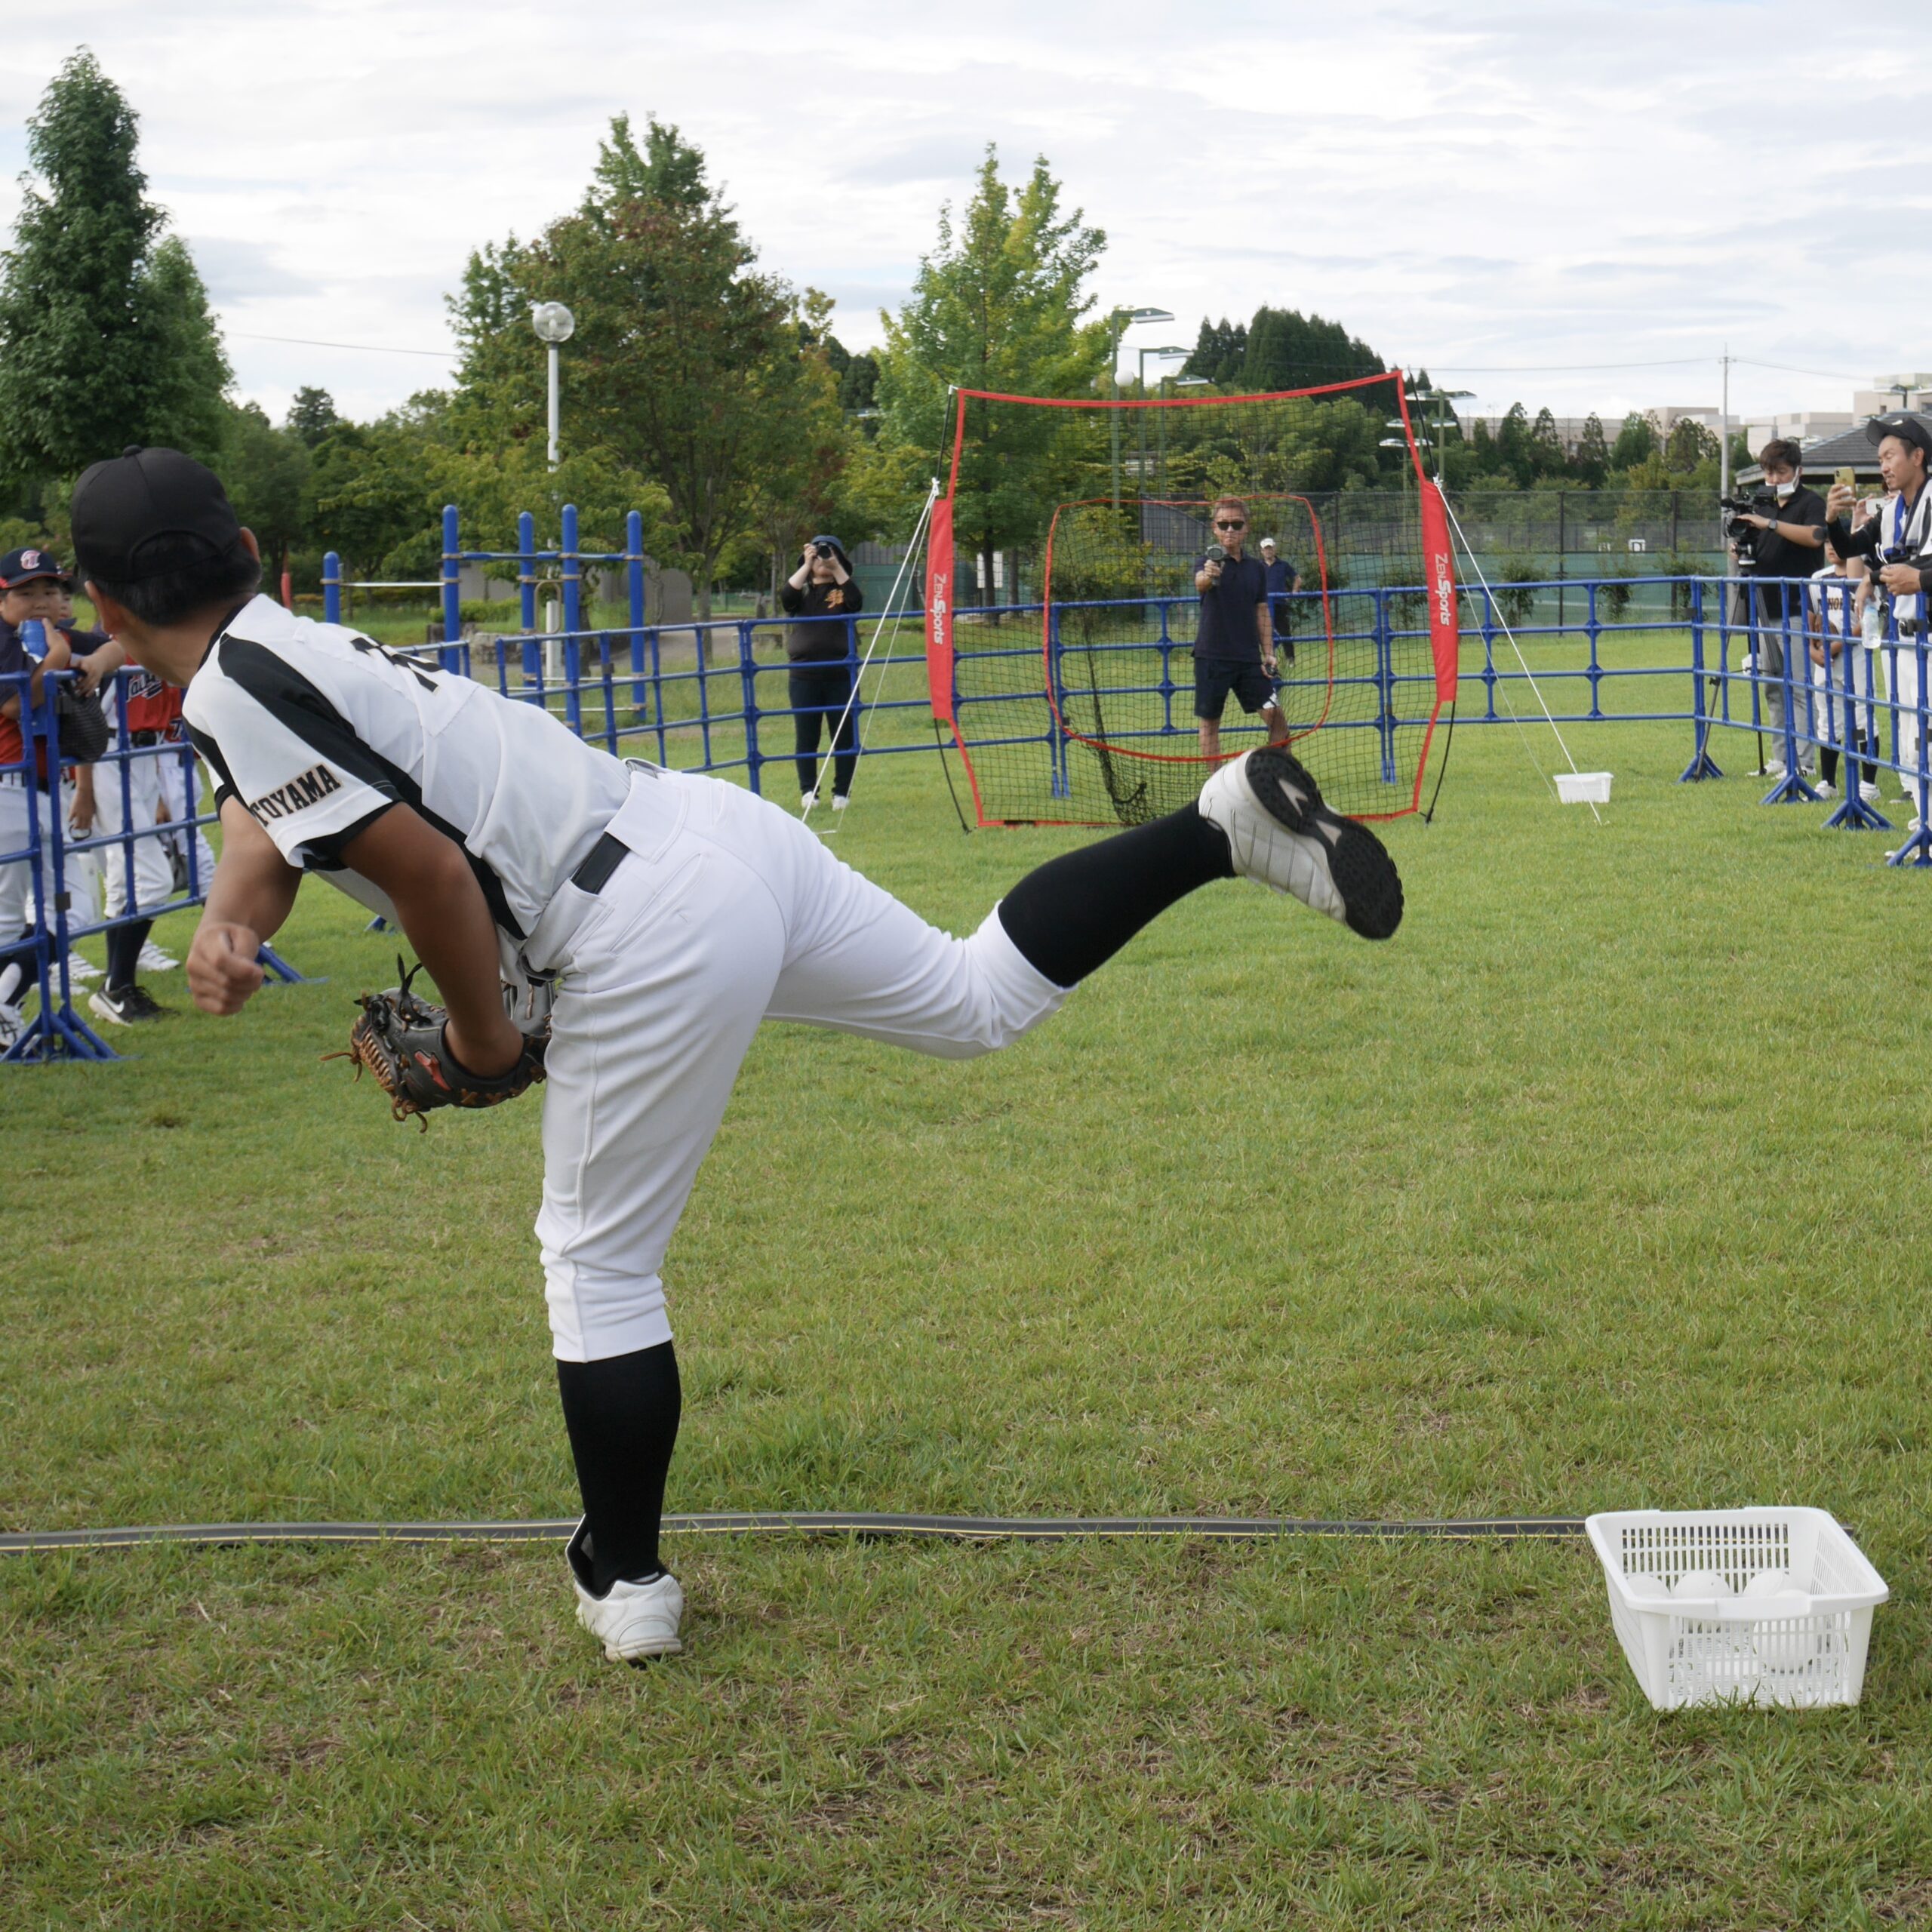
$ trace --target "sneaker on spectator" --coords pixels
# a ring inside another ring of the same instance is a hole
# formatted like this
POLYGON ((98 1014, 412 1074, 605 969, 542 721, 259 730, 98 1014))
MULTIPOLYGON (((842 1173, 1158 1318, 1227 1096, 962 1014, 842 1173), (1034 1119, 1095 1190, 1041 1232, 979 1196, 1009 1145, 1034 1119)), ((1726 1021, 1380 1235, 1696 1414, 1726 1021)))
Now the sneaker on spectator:
POLYGON ((832 799, 832 808, 835 811, 842 811, 847 808, 848 803, 848 795, 835 792, 832 799))
POLYGON ((117 990, 103 989, 89 995, 88 1008, 97 1017, 118 1026, 155 1020, 168 1011, 156 1004, 142 986, 137 984, 117 990))
POLYGON ((801 812, 808 812, 814 808, 817 801, 815 789, 802 792, 801 795, 800 807, 801 812))
POLYGON ((82 955, 70 952, 67 957, 67 969, 70 981, 83 984, 90 983, 101 978, 101 970, 82 955))
POLYGON ((1860 786, 1860 799, 1867 803, 1876 803, 1880 798, 1880 789, 1877 783, 1869 781, 1862 781, 1860 786))
POLYGON ((137 964, 141 969, 152 972, 164 972, 177 969, 180 962, 150 939, 143 944, 137 957, 137 964))
POLYGON ((0 1001, 0 1054, 4 1054, 17 1041, 26 1029, 26 1017, 18 1006, 0 1001))
POLYGON ((1820 798, 1830 798, 1835 796, 1835 788, 1830 781, 1820 780, 1815 783, 1814 788, 1820 798))

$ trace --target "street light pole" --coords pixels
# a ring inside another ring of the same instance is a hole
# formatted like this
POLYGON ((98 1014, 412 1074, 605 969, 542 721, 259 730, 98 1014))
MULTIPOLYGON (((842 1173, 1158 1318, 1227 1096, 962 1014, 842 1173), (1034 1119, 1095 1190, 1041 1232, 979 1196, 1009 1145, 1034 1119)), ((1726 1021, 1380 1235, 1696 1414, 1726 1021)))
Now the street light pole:
MULTIPOLYGON (((1166 411, 1158 411, 1158 454, 1157 459, 1159 492, 1164 499, 1167 494, 1166 460, 1166 411)), ((1163 400, 1172 389, 1212 386, 1211 379, 1201 377, 1162 377, 1158 380, 1163 400)))
MULTIPOLYGON (((1154 349, 1143 348, 1137 350, 1137 400, 1145 403, 1146 362, 1149 357, 1168 359, 1184 358, 1192 352, 1184 346, 1168 346, 1154 349)), ((1143 496, 1146 490, 1146 417, 1144 408, 1136 410, 1137 483, 1143 496)))
POLYGON ((574 318, 568 308, 560 303, 548 302, 532 306, 532 327, 538 338, 546 345, 548 380, 548 466, 553 472, 559 463, 559 346, 574 334, 574 318))
MULTIPOLYGON (((1118 361, 1120 340, 1126 328, 1143 323, 1174 321, 1173 313, 1158 308, 1140 307, 1133 309, 1116 308, 1109 313, 1110 349, 1108 373, 1111 400, 1118 404, 1118 361)), ((1120 447, 1118 407, 1109 411, 1112 500, 1117 508, 1120 502, 1120 447)))

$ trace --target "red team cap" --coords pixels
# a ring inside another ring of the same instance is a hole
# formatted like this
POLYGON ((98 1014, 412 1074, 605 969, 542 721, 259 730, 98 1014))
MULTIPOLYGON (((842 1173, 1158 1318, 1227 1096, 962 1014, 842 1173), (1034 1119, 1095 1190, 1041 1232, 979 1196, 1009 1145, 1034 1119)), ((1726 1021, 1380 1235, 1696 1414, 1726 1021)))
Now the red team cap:
POLYGON ((78 565, 84 577, 113 584, 140 582, 228 555, 240 539, 240 525, 220 478, 206 466, 175 450, 130 446, 121 456, 91 465, 78 481, 72 500, 71 521, 78 565))
POLYGON ((64 585, 72 583, 72 576, 50 552, 32 547, 15 549, 0 556, 0 590, 9 590, 37 580, 51 580, 64 585))

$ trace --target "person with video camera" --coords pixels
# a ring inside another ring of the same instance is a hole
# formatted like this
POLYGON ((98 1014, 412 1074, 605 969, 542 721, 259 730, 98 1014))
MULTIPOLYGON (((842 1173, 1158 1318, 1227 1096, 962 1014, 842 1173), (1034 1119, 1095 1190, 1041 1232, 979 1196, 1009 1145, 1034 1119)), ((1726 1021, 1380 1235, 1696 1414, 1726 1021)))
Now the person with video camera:
MULTIPOLYGON (((1802 644, 1808 580, 1820 563, 1827 512, 1826 501, 1801 481, 1801 451, 1793 441, 1774 438, 1758 452, 1764 477, 1746 506, 1729 504, 1726 524, 1741 574, 1755 581, 1758 623, 1749 667, 1761 682, 1767 725, 1773 734, 1774 749, 1761 775, 1784 777, 1786 707, 1784 635, 1787 625, 1802 644)), ((1794 675, 1809 676, 1795 664, 1794 675)))
POLYGON ((1897 654, 1896 761, 1909 773, 1921 762, 1925 695, 1919 684, 1920 643, 1927 638, 1927 596, 1932 591, 1932 493, 1925 488, 1932 449, 1932 428, 1922 417, 1894 411, 1869 421, 1866 435, 1877 446, 1881 477, 1888 498, 1878 513, 1854 528, 1850 519, 1857 492, 1851 484, 1834 483, 1827 500, 1827 536, 1846 561, 1865 558, 1896 623, 1900 647, 1897 654))
POLYGON ((832 808, 844 810, 857 764, 857 705, 853 701, 854 632, 848 620, 863 609, 863 599, 845 552, 836 538, 821 534, 804 544, 798 569, 780 587, 780 607, 795 620, 786 630, 789 696, 795 723, 795 750, 803 811, 817 804, 817 755, 822 729, 835 752, 832 808))

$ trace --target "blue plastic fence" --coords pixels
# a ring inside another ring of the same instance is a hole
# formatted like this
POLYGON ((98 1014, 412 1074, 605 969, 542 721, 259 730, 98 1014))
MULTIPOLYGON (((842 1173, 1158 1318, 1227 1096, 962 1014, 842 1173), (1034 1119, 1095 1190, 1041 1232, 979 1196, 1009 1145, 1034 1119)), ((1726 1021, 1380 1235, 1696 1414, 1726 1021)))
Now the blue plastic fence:
MULTIPOLYGON (((1863 622, 1849 583, 1661 578, 1565 583, 1561 612, 1549 584, 1497 584, 1461 591, 1460 725, 1541 719, 1545 703, 1558 725, 1646 721, 1684 724, 1690 734, 1684 783, 1717 778, 1719 733, 1756 734, 1772 779, 1765 805, 1816 801, 1814 754, 1841 759, 1844 798, 1826 822, 1837 829, 1890 830, 1879 798, 1861 792, 1861 773, 1895 774, 1917 820, 1888 855, 1893 864, 1932 867, 1932 685, 1924 630, 1863 622)), ((644 624, 641 553, 632 528, 630 625, 463 638, 425 649, 445 669, 487 682, 506 697, 544 706, 586 740, 681 769, 743 773, 752 790, 796 791, 795 733, 802 717, 817 727, 817 760, 829 759, 839 706, 791 704, 784 617, 644 624)), ((72 946, 114 924, 75 899, 72 885, 88 860, 123 868, 131 907, 136 843, 186 834, 186 881, 165 904, 124 915, 146 918, 198 904, 207 891, 192 829, 211 824, 191 752, 180 742, 134 742, 124 725, 94 772, 97 792, 128 788, 142 760, 161 763, 172 813, 168 824, 75 838, 67 827, 72 798, 35 777, 57 735, 51 691, 72 674, 56 673, 35 706, 26 675, 0 678, 0 700, 17 695, 26 725, 23 757, 0 768, 0 793, 16 791, 25 802, 24 832, 15 840, 0 816, 0 866, 29 869, 31 920, 21 940, 0 933, 0 961, 25 947, 38 1011, 2 1059, 115 1057, 72 1006, 72 946)), ((856 685, 860 759, 933 752, 934 743, 917 616, 813 620, 841 652, 821 663, 856 685)), ((1424 592, 1398 586, 1327 592, 1340 675, 1371 686, 1374 700, 1340 728, 1392 731, 1427 717, 1434 679, 1392 668, 1418 657, 1389 647, 1426 637, 1424 592)), ((1041 605, 958 612, 955 637, 960 663, 1011 660, 1012 677, 957 694, 961 725, 974 743, 1053 741, 1038 688, 1041 605)), ((1090 655, 1118 654, 1123 691, 1159 690, 1168 700, 1149 737, 1192 740, 1190 648, 1194 598, 1123 600, 1116 640, 1080 647, 1084 676, 1090 655), (1150 649, 1159 657, 1158 683, 1145 683, 1150 649)), ((1319 592, 1303 592, 1303 658, 1287 681, 1327 677, 1319 592)), ((536 568, 547 559, 534 550, 522 616, 533 618, 536 568)), ((265 962, 279 977, 299 977, 265 949, 265 962)), ((583 615, 565 576, 565 615, 583 615)))

